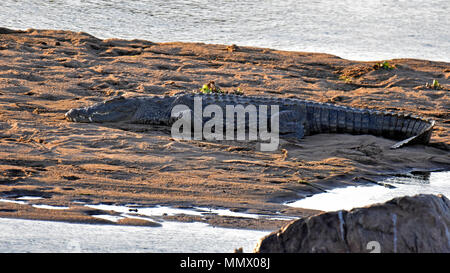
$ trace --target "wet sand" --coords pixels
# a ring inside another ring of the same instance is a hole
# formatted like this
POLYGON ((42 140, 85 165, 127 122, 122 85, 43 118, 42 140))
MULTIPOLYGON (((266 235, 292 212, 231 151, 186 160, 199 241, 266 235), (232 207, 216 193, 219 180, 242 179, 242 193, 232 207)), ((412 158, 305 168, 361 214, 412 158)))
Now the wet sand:
MULTIPOLYGON (((283 206, 281 202, 292 200, 340 186, 367 183, 387 175, 415 169, 450 169, 450 92, 450 63, 411 59, 388 60, 393 69, 374 68, 375 62, 362 62, 347 60, 328 54, 278 51, 270 49, 195 43, 156 43, 140 40, 98 39, 86 33, 51 30, 37 30, 17 31, 0 28, 0 198, 12 199, 22 196, 40 196, 45 198, 19 204, 0 202, 0 217, 6 217, 100 223, 109 222, 91 217, 92 212, 81 204, 125 204, 154 205, 220 207, 251 213, 294 215, 300 217, 314 214, 318 211, 283 206), (363 108, 408 112, 435 119, 437 123, 429 146, 416 145, 396 150, 388 149, 395 141, 369 135, 325 134, 310 136, 296 143, 282 141, 280 151, 263 153, 255 149, 256 144, 237 142, 178 141, 171 138, 169 128, 144 125, 86 124, 67 122, 63 113, 72 108, 85 106, 118 95, 161 95, 195 90, 212 80, 225 91, 241 90, 247 95, 266 95, 297 98, 363 108), (33 208, 29 204, 43 204, 69 207, 68 211, 33 208), (428 86, 435 78, 442 89, 434 89, 428 86)), ((180 216, 177 220, 194 220, 211 221, 218 225, 268 229, 280 227, 285 221, 269 222, 222 217, 206 220, 180 216)), ((122 224, 134 224, 130 219, 122 224)))

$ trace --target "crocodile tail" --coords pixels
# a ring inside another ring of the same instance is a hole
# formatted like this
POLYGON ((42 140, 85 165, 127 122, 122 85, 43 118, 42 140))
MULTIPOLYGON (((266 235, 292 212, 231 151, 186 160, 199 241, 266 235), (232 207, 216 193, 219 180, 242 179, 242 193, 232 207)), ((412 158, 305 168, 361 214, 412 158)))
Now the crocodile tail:
POLYGON ((346 133, 358 135, 363 134, 370 134, 400 141, 391 146, 392 150, 410 144, 417 143, 424 144, 428 144, 430 139, 432 130, 435 124, 433 120, 428 120, 408 114, 403 114, 365 109, 360 109, 329 104, 313 103, 309 102, 305 110, 308 123, 306 135, 321 133, 346 133))
MULTIPOLYGON (((406 139, 396 143, 390 147, 392 148, 390 149, 396 149, 408 144, 419 143, 424 144, 428 144, 430 140, 432 131, 435 124, 435 121, 428 121, 430 122, 419 131, 415 132, 416 133, 412 136, 406 139)), ((428 122, 426 121, 421 121, 424 122, 428 122)))
POLYGON ((384 112, 378 111, 368 110, 368 121, 369 133, 374 135, 381 136, 391 139, 402 140, 391 146, 391 149, 395 149, 400 148, 408 144, 428 144, 430 139, 432 130, 434 126, 435 122, 431 120, 427 120, 420 117, 409 114, 395 113, 383 111, 384 112))

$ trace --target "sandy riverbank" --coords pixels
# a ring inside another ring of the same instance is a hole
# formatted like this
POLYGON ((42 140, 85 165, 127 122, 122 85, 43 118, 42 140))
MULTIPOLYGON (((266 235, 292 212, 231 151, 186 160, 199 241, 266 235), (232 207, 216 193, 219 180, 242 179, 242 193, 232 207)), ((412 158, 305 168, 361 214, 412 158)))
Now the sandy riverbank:
MULTIPOLYGON (((343 185, 353 185, 388 174, 414 169, 450 169, 450 94, 450 63, 410 59, 389 60, 394 69, 374 69, 375 62, 356 62, 326 54, 278 51, 269 49, 188 43, 155 43, 139 40, 101 40, 85 33, 49 30, 14 31, 0 28, 0 198, 12 198, 20 196, 40 196, 45 197, 28 203, 68 206, 68 210, 45 210, 22 204, 0 203, 0 217, 10 217, 89 222, 106 222, 92 217, 91 212, 77 202, 94 203, 220 207, 252 213, 277 213, 301 216, 310 215, 317 212, 283 206, 280 202, 343 185), (215 81, 225 92, 240 88, 246 95, 267 95, 298 98, 364 108, 409 112, 435 119, 437 123, 429 146, 418 145, 396 150, 388 149, 395 142, 380 137, 325 134, 307 137, 299 143, 283 142, 280 151, 272 153, 256 152, 254 143, 225 142, 215 143, 200 141, 179 142, 171 139, 168 129, 137 125, 116 128, 95 124, 79 124, 66 121, 63 115, 68 109, 88 105, 116 95, 170 94, 197 89, 209 81, 215 81), (442 90, 425 87, 434 80, 439 80, 442 90)), ((282 222, 263 223, 224 218, 209 220, 221 225, 266 228, 278 227, 282 222)))

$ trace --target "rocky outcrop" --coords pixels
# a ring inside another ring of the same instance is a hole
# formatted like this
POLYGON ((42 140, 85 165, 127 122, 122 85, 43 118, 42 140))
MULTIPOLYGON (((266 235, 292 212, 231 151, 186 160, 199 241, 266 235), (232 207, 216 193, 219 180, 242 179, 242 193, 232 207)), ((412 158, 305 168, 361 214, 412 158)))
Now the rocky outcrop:
POLYGON ((279 253, 316 252, 357 252, 361 253, 376 252, 389 253, 396 252, 401 253, 450 252, 450 201, 444 195, 429 195, 421 194, 412 197, 408 196, 396 198, 382 204, 377 204, 362 208, 353 209, 349 211, 339 211, 325 213, 294 221, 279 230, 261 239, 256 247, 255 252, 264 253, 275 252, 279 253))

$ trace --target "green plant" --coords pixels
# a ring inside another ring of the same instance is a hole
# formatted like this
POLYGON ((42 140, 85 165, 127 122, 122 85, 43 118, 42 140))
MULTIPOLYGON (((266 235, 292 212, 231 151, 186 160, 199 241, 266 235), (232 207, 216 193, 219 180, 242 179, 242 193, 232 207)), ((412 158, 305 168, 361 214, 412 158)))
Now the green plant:
POLYGON ((434 79, 433 78, 432 84, 426 83, 426 87, 429 88, 436 89, 434 90, 441 89, 442 89, 442 87, 438 81, 434 79))
POLYGON ((216 86, 214 81, 210 81, 208 84, 204 84, 200 90, 198 91, 201 93, 207 94, 212 93, 224 93, 220 88, 216 86))
POLYGON ((343 75, 342 75, 338 78, 341 80, 345 81, 345 83, 352 83, 352 77, 347 76, 343 75))
POLYGON ((395 65, 391 65, 389 62, 385 61, 382 63, 378 63, 374 65, 374 69, 382 69, 391 70, 395 68, 395 65))
POLYGON ((233 93, 237 95, 243 95, 244 93, 240 87, 238 87, 237 90, 236 89, 233 93))
POLYGON ((212 91, 208 86, 207 84, 204 84, 202 88, 200 90, 201 93, 203 93, 207 94, 212 92, 212 91))
POLYGON ((436 89, 440 89, 441 87, 441 86, 437 80, 433 80, 432 85, 433 88, 436 89))

